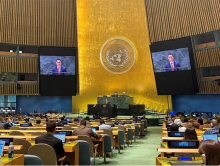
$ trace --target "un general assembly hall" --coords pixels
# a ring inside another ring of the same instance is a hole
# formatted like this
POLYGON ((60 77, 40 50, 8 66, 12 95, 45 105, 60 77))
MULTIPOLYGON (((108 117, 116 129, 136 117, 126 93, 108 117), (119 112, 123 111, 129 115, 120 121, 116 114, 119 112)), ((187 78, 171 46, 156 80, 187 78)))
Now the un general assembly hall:
POLYGON ((0 156, 0 165, 40 165, 147 165, 169 166, 182 165, 220 165, 220 15, 220 0, 0 0, 0 156))

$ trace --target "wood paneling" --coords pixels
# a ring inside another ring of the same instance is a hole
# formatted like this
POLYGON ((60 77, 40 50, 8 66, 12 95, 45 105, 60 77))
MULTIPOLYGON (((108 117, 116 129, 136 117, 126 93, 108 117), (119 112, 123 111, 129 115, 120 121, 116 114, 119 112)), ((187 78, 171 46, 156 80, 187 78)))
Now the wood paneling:
POLYGON ((7 43, 22 44, 27 45, 50 46, 77 46, 76 29, 76 0, 0 0, 0 42, 7 43))
POLYGON ((188 36, 209 32, 220 28, 220 0, 145 0, 146 4, 146 9, 150 40, 152 42, 160 41, 178 38, 188 36))
POLYGON ((208 82, 208 79, 205 80, 201 77, 200 72, 200 68, 207 67, 209 67, 220 66, 220 48, 214 48, 205 50, 197 51, 194 54, 196 67, 197 77, 199 89, 199 93, 202 94, 219 94, 220 92, 220 88, 218 84, 218 81, 209 80, 208 82))
POLYGON ((39 93, 39 89, 37 84, 20 84, 21 88, 20 90, 17 89, 17 85, 15 84, 0 84, 0 94, 3 95, 38 95, 39 93))
POLYGON ((38 58, 34 58, 20 57, 2 56, 0 56, 0 72, 4 72, 21 73, 38 73, 38 58))

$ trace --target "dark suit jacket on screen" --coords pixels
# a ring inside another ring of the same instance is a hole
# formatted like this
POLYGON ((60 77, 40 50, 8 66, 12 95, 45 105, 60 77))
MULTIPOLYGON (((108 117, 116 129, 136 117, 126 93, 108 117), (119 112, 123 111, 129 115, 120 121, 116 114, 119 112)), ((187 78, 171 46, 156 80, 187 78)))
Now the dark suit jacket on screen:
MULTIPOLYGON (((166 73, 167 72, 172 71, 171 67, 170 62, 167 62, 165 66, 166 73)), ((180 68, 176 68, 176 67, 180 67, 180 66, 179 62, 175 62, 174 60, 174 71, 180 71, 181 69, 180 68)))
POLYGON ((90 137, 96 138, 100 138, 101 136, 102 135, 98 135, 92 131, 92 128, 89 128, 85 126, 81 126, 79 127, 73 131, 73 135, 86 135, 90 137))
POLYGON ((55 137, 54 136, 52 133, 47 133, 44 135, 40 136, 35 139, 35 144, 42 143, 44 143, 50 145, 54 149, 56 153, 57 159, 58 160, 66 155, 65 154, 65 153, 62 142, 61 140, 55 137))
MULTIPOLYGON (((53 67, 52 71, 52 75, 58 75, 58 73, 57 66, 55 67, 53 67)), ((66 75, 66 73, 62 73, 62 72, 66 72, 66 68, 62 66, 61 65, 61 69, 60 73, 61 71, 60 75, 66 75)))

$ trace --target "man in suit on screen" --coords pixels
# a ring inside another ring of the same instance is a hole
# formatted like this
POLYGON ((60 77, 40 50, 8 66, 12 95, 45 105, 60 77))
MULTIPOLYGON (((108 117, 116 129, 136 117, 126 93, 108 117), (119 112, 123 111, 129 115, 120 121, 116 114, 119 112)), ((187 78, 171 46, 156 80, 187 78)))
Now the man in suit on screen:
POLYGON ((167 72, 176 71, 180 71, 181 70, 179 62, 174 61, 174 57, 173 54, 168 54, 168 58, 169 62, 166 63, 165 68, 166 73, 167 72))
POLYGON ((62 66, 62 63, 60 59, 57 59, 56 62, 56 67, 53 67, 52 70, 52 75, 66 75, 66 68, 62 66))

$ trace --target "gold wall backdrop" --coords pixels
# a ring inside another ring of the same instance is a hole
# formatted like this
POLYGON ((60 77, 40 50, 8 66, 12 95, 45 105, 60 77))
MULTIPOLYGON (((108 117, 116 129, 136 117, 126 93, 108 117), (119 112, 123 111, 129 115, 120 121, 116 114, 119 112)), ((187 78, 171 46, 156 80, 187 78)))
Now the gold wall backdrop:
MULTIPOLYGON (((77 96, 72 98, 73 111, 76 112, 79 108, 80 112, 87 110, 87 104, 93 104, 97 103, 97 96, 102 95, 110 95, 117 91, 120 95, 124 91, 129 95, 134 97, 134 103, 144 104, 149 108, 164 112, 168 107, 167 96, 157 96, 155 81, 149 47, 150 41, 149 41, 144 0, 77 0, 77 13, 78 35, 79 59, 79 70, 80 94, 77 96), (127 39, 132 42, 136 49, 136 62, 131 70, 123 74, 113 74, 104 69, 100 61, 100 50, 103 44, 109 39, 115 37, 122 37, 127 39)), ((169 95, 168 99, 171 107, 171 99, 169 95)))

